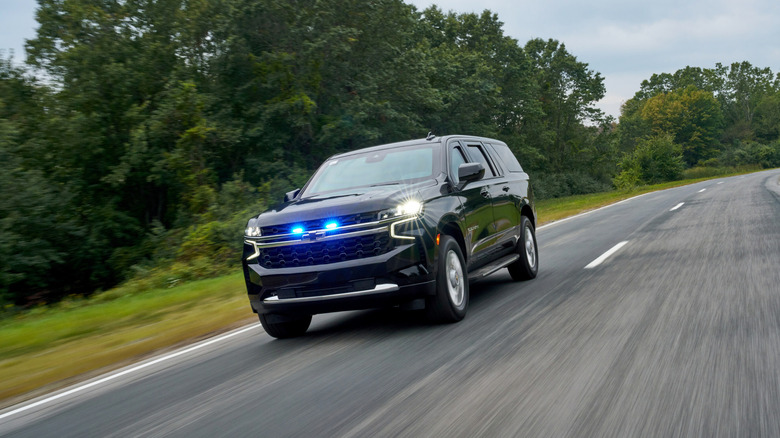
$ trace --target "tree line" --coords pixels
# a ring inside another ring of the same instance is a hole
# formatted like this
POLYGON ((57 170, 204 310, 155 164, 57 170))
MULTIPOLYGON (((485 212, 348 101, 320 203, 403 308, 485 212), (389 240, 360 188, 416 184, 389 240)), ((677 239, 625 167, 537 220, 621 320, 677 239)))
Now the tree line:
POLYGON ((758 68, 745 61, 725 66, 719 63, 713 68, 686 67, 673 73, 655 74, 643 82, 633 98, 624 104, 617 132, 621 150, 627 152, 619 164, 621 170, 614 181, 618 187, 678 179, 684 170, 694 167, 728 167, 755 165, 766 168, 780 166, 780 74, 774 75, 770 68, 758 68))
POLYGON ((152 277, 165 285, 236 269, 244 221, 292 188, 301 186, 316 166, 333 153, 376 144, 422 137, 430 130, 438 135, 458 133, 497 137, 507 142, 536 182, 537 196, 549 197, 592 192, 679 176, 687 166, 758 162, 777 166, 778 82, 771 72, 745 64, 742 80, 732 66, 653 76, 624 107, 619 124, 593 106, 605 93, 603 78, 556 40, 533 39, 523 44, 505 35, 499 17, 491 12, 459 14, 433 7, 420 11, 400 0, 39 0, 37 36, 27 42, 24 65, 0 57, 0 302, 21 307, 105 289, 131 278, 152 277), (658 176, 647 170, 646 155, 662 163, 669 149, 675 171, 658 176))

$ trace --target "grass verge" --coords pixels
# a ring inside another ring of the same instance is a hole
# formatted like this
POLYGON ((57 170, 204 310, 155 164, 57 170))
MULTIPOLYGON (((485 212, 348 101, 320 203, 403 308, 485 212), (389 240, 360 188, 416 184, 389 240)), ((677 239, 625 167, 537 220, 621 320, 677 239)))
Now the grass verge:
POLYGON ((539 225, 551 222, 608 205, 636 196, 647 193, 691 184, 711 179, 751 173, 759 170, 752 170, 748 172, 738 172, 663 183, 653 185, 637 187, 633 189, 624 191, 615 191, 583 195, 578 195, 561 198, 542 200, 536 203, 539 225))
POLYGON ((118 298, 111 301, 95 303, 91 300, 65 304, 57 307, 5 320, 0 325, 0 401, 0 406, 6 406, 16 401, 15 397, 23 394, 36 395, 39 388, 51 389, 71 383, 69 379, 99 370, 115 368, 154 352, 222 330, 256 320, 250 311, 241 273, 218 278, 194 282, 170 289, 157 289, 118 298))
MULTIPOLYGON (((120 366, 167 348, 256 320, 248 306, 242 274, 237 274, 193 282, 172 288, 155 289, 121 295, 111 291, 83 300, 65 302, 51 308, 41 308, 0 321, 0 408, 16 402, 120 366)), ((537 203, 539 224, 547 223, 645 193, 730 175, 718 175, 637 188, 631 191, 611 192, 544 200, 537 203)))

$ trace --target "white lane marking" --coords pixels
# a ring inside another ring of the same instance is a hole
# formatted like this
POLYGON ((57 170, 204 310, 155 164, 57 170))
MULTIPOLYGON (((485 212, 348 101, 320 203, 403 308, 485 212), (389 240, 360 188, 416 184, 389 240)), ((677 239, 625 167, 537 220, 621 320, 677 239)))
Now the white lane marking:
POLYGON ((184 349, 158 358, 142 364, 138 365, 74 388, 5 413, 0 415, 0 420, 28 410, 51 402, 64 397, 71 395, 116 379, 123 376, 188 353, 201 349, 205 347, 225 340, 259 327, 259 324, 254 324, 244 328, 184 349))
POLYGON ((716 183, 719 185, 725 183, 722 181, 720 182, 716 183))
POLYGON ((678 209, 684 205, 684 202, 681 202, 669 210, 670 211, 674 211, 678 209))
POLYGON ((706 191, 706 188, 702 189, 697 192, 700 193, 706 191))
POLYGON ((605 261, 609 257, 616 252, 621 248, 629 242, 627 241, 622 241, 614 246, 599 257, 586 266, 585 265, 585 269, 591 269, 596 267, 605 261))
POLYGON ((656 191, 646 193, 622 200, 618 202, 611 204, 592 210, 587 211, 573 216, 571 216, 554 221, 538 227, 537 230, 540 230, 550 226, 556 225, 567 221, 573 219, 596 212, 605 209, 639 198, 650 194, 659 193, 656 191))

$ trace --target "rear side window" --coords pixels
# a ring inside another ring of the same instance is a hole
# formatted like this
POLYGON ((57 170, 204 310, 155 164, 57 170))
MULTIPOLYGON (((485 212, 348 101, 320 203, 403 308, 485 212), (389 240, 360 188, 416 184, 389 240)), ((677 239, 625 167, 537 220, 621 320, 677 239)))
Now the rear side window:
POLYGON ((507 145, 501 144, 490 144, 507 170, 511 172, 523 172, 522 168, 518 161, 512 152, 507 145))

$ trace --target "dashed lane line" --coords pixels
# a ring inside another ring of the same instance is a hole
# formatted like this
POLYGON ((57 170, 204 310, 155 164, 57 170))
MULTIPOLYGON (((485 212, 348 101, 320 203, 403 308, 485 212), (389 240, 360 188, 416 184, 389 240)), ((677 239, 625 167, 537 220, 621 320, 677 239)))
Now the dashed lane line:
POLYGON ((584 269, 591 269, 596 267, 603 263, 604 261, 628 243, 628 241, 622 241, 614 246, 589 264, 584 269))

